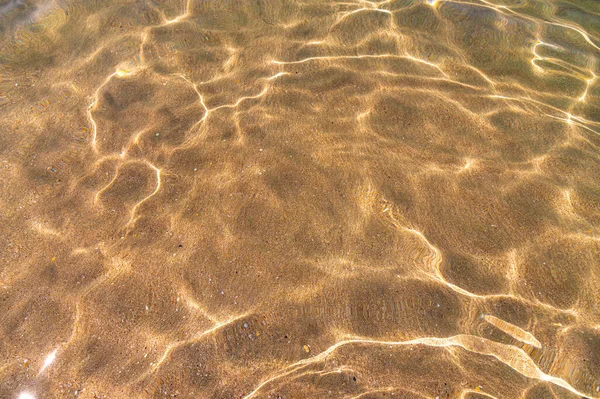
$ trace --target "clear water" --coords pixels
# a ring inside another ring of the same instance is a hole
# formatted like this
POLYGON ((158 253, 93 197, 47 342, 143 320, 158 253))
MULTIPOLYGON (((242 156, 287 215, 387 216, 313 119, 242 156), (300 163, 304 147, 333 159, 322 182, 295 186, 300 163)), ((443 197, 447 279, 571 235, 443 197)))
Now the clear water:
POLYGON ((600 396, 600 76, 600 2, 555 0, 295 1, 206 1, 0 0, 0 398, 420 398, 503 399, 596 398, 600 396))

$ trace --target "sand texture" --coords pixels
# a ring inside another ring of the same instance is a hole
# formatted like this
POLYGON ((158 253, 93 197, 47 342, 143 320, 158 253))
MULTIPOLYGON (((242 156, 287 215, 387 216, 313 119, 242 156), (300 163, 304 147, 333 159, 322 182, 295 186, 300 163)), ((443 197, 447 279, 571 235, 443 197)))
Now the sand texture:
POLYGON ((148 398, 267 399, 337 398, 342 399, 567 399, 600 398, 600 2, 593 0, 396 0, 387 1, 265 0, 0 0, 0 399, 144 399, 148 398))

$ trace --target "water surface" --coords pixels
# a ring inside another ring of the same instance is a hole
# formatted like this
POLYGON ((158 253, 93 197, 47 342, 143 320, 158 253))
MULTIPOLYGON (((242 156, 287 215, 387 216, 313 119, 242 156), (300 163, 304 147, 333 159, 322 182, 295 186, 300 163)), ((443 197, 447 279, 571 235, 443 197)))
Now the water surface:
POLYGON ((600 397, 600 35, 600 3, 592 0, 434 0, 362 1, 0 0, 0 398, 387 398, 536 399, 600 397))

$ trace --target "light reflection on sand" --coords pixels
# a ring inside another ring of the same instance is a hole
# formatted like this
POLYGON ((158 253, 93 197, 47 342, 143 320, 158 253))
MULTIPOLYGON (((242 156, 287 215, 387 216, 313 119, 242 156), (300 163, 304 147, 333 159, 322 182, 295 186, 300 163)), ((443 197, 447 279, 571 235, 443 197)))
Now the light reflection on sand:
POLYGON ((451 0, 233 2, 185 0, 134 2, 52 1, 8 1, 0 4, 0 237, 0 397, 27 399, 49 397, 108 398, 384 398, 600 398, 600 164, 597 7, 594 2, 451 0))

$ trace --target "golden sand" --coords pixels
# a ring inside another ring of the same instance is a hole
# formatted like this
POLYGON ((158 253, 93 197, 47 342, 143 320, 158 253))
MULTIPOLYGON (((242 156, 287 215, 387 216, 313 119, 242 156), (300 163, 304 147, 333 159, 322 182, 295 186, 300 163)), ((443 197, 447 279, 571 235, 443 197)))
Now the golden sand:
POLYGON ((595 0, 409 0, 383 1, 267 0, 124 0, 0 0, 0 399, 80 398, 87 399, 133 398, 547 399, 600 397, 600 10, 595 0))

